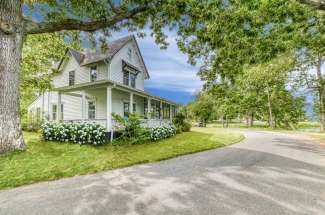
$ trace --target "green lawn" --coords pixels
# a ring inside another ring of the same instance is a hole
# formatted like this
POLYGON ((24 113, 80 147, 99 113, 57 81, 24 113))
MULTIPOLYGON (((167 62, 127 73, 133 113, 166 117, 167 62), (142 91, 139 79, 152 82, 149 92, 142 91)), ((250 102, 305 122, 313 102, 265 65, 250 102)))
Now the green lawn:
POLYGON ((170 158, 177 156, 220 147, 238 142, 244 138, 241 134, 228 133, 227 131, 220 129, 204 129, 196 128, 195 131, 188 132, 180 134, 174 137, 157 142, 138 145, 133 145, 113 146, 109 144, 101 146, 80 146, 75 144, 51 142, 46 142, 42 141, 40 135, 36 133, 23 133, 28 146, 27 151, 19 152, 15 152, 5 155, 0 155, 0 189, 8 188, 38 182, 91 173, 123 167, 141 163, 153 162, 170 158))

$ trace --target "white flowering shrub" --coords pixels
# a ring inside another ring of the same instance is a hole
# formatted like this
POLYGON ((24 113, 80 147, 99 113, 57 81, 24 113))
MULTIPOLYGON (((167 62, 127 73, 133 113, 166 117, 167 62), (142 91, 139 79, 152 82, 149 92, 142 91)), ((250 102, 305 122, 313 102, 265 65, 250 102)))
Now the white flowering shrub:
POLYGON ((176 130, 175 126, 171 124, 172 125, 168 125, 161 127, 152 128, 150 132, 150 139, 154 141, 156 141, 162 139, 163 139, 176 135, 176 130))
POLYGON ((42 133, 44 140, 52 141, 68 142, 72 142, 77 143, 81 145, 84 144, 88 144, 97 145, 102 144, 106 142, 106 131, 104 127, 99 125, 95 123, 79 122, 81 123, 66 122, 68 123, 60 122, 47 122, 42 125, 42 133))

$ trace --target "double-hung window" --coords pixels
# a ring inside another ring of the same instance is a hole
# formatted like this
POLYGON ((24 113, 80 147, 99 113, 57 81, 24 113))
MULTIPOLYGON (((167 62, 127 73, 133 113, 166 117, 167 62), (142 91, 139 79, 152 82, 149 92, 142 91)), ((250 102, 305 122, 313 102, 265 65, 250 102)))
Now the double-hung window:
POLYGON ((61 110, 59 111, 61 111, 60 115, 60 119, 62 119, 63 121, 64 117, 64 106, 65 105, 61 104, 61 110))
POLYGON ((69 86, 71 86, 75 84, 75 71, 70 71, 69 74, 69 86))
POLYGON ((133 113, 137 112, 136 111, 136 103, 133 103, 133 113))
POLYGON ((52 120, 56 120, 57 118, 57 106, 58 105, 54 104, 52 106, 52 120))
POLYGON ((96 111, 95 102, 93 101, 89 101, 88 104, 88 119, 95 119, 96 117, 96 111))
POLYGON ((130 83, 131 87, 135 88, 136 84, 136 74, 132 73, 130 73, 130 83))
POLYGON ((128 102, 124 102, 123 105, 124 117, 128 117, 129 115, 129 107, 130 109, 129 104, 128 102))
POLYGON ((128 71, 124 71, 123 74, 123 84, 129 86, 129 72, 128 71))
POLYGON ((93 82, 97 80, 97 66, 92 66, 90 69, 90 81, 93 82))

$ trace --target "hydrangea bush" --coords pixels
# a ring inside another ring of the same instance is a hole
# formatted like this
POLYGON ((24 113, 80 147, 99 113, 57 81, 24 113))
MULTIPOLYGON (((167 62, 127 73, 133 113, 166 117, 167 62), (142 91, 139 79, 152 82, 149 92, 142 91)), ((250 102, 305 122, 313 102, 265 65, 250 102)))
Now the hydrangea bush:
POLYGON ((99 125, 95 123, 79 122, 81 123, 66 122, 68 123, 62 122, 47 122, 42 125, 42 133, 44 140, 52 141, 69 142, 73 142, 81 145, 84 144, 88 144, 97 145, 102 144, 106 142, 106 131, 104 127, 99 125))
POLYGON ((150 134, 150 139, 154 141, 156 141, 162 139, 163 139, 176 135, 176 127, 173 125, 167 125, 160 127, 152 128, 150 134))

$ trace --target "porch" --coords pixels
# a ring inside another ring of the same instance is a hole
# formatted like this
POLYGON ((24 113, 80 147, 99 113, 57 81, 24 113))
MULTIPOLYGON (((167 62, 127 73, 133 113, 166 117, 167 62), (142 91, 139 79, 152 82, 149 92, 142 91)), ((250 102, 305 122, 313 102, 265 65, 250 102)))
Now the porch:
POLYGON ((68 87, 55 89, 57 92, 57 104, 59 116, 58 115, 57 120, 77 122, 94 122, 106 128, 107 132, 111 132, 117 129, 119 126, 112 118, 112 112, 123 117, 128 117, 128 113, 137 113, 141 118, 142 126, 149 128, 161 126, 170 122, 177 111, 177 104, 158 97, 153 96, 143 91, 109 81, 96 81, 101 83, 94 82, 87 84, 76 85, 68 87))

